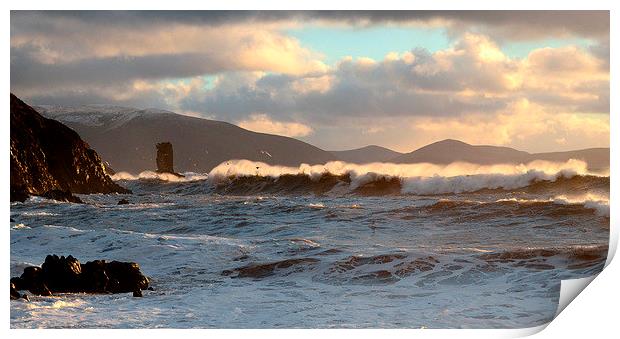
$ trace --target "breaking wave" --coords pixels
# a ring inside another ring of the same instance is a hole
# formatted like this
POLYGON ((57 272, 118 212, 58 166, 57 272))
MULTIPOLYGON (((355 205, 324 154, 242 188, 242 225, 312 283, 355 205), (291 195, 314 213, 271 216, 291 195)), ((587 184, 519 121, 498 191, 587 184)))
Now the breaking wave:
POLYGON ((187 182, 198 181, 207 179, 207 175, 202 173, 186 172, 180 176, 170 173, 160 173, 152 171, 144 171, 137 175, 126 172, 118 172, 111 176, 112 179, 116 181, 123 180, 157 180, 171 182, 187 182))
POLYGON ((588 193, 579 197, 575 197, 557 196, 554 200, 555 203, 570 205, 582 205, 586 208, 593 209, 600 215, 609 217, 610 215, 609 198, 604 196, 593 194, 588 193))
POLYGON ((513 190, 526 188, 532 191, 557 192, 586 192, 592 189, 609 192, 609 177, 588 171, 585 161, 571 160, 562 163, 543 161, 535 161, 527 164, 513 165, 479 165, 467 163, 453 163, 448 165, 375 163, 364 165, 359 165, 340 162, 330 162, 324 165, 302 165, 298 167, 272 166, 264 163, 245 160, 224 162, 209 172, 208 179, 220 192, 239 194, 274 193, 301 193, 338 194, 355 193, 365 195, 396 195, 400 194, 431 195, 472 192, 484 190, 513 190))
POLYGON ((593 196, 587 195, 587 197, 567 198, 562 196, 545 199, 521 199, 517 198, 501 199, 493 201, 483 201, 461 200, 440 199, 433 203, 419 207, 415 207, 415 210, 422 210, 428 213, 442 213, 447 215, 454 214, 462 215, 463 220, 467 219, 467 213, 475 208, 479 212, 476 216, 477 219, 486 212, 493 213, 510 213, 514 216, 520 215, 525 216, 537 215, 554 217, 555 216, 596 214, 597 216, 609 217, 609 201, 604 197, 593 196), (550 205, 556 205, 555 208, 550 209, 550 205))

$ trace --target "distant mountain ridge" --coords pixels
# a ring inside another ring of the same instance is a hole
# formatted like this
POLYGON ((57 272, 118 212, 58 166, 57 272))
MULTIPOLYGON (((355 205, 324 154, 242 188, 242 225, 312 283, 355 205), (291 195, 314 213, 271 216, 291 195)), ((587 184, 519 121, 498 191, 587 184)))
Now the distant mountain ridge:
POLYGON ((138 173, 147 170, 155 170, 156 143, 166 141, 173 143, 175 170, 181 171, 207 172, 224 161, 235 159, 246 159, 276 165, 297 166, 303 163, 314 164, 321 164, 338 159, 333 154, 296 139, 282 136, 253 132, 229 123, 187 116, 161 110, 148 109, 144 110, 113 106, 90 105, 79 107, 47 106, 36 106, 43 115, 61 121, 78 132, 101 156, 116 171, 124 171, 138 173))
POLYGON ((559 161, 567 161, 570 159, 582 160, 588 163, 589 169, 599 170, 609 168, 609 148, 593 148, 580 150, 561 152, 539 153, 530 153, 507 147, 480 145, 471 145, 457 140, 447 139, 427 145, 416 150, 391 159, 391 162, 398 163, 420 163, 425 162, 437 164, 448 164, 456 161, 487 165, 504 163, 509 164, 527 163, 536 160, 559 161))
POLYGON ((186 116, 159 109, 142 109, 105 105, 90 105, 77 107, 40 105, 35 107, 43 115, 61 121, 78 132, 84 140, 88 142, 114 170, 135 173, 155 169, 155 143, 165 141, 173 142, 175 167, 180 171, 207 172, 224 161, 235 159, 245 159, 263 162, 274 165, 297 166, 303 163, 320 164, 336 160, 362 164, 374 162, 447 164, 458 161, 482 164, 513 163, 525 163, 535 160, 566 161, 572 158, 586 161, 591 169, 609 169, 609 148, 595 148, 564 152, 530 153, 507 147, 468 144, 459 140, 447 139, 430 144, 408 153, 400 153, 381 146, 372 145, 352 150, 338 151, 326 151, 299 140, 292 138, 249 131, 229 123, 186 116))
POLYGON ((521 162, 527 162, 530 156, 527 152, 517 150, 507 147, 472 145, 457 140, 447 139, 427 145, 409 153, 393 158, 391 162, 400 163, 418 163, 425 162, 437 164, 448 164, 457 161, 467 162, 479 164, 491 164, 521 162))
POLYGON ((387 148, 375 145, 370 145, 361 148, 341 151, 330 151, 337 159, 347 162, 356 163, 386 162, 404 154, 387 148))

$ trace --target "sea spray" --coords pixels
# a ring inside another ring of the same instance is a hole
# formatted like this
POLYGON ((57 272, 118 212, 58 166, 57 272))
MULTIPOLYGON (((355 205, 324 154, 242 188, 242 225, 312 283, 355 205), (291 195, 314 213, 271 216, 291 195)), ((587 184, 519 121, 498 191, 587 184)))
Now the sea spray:
POLYGON ((263 189, 278 182, 279 190, 285 190, 280 180, 286 178, 288 183, 295 182, 295 188, 306 185, 309 192, 321 188, 324 194, 326 183, 312 184, 332 178, 333 188, 340 188, 346 183, 349 192, 361 190, 368 194, 373 194, 379 185, 383 193, 417 194, 421 195, 472 192, 484 189, 503 189, 507 190, 525 187, 533 183, 543 181, 554 181, 561 177, 570 179, 575 176, 598 176, 600 174, 588 171, 586 162, 572 159, 566 162, 535 161, 525 164, 480 165, 460 162, 447 165, 438 165, 425 163, 415 164, 374 163, 363 165, 352 164, 338 161, 327 163, 323 165, 311 165, 303 164, 298 167, 275 166, 247 160, 232 160, 220 164, 209 173, 208 179, 213 185, 225 186, 236 181, 250 187, 250 179, 255 179, 258 188, 263 189), (374 186, 372 190, 367 189, 369 185, 374 186))
POLYGON ((207 176, 206 174, 190 172, 183 173, 183 176, 178 176, 174 174, 170 173, 160 173, 152 171, 144 171, 136 175, 126 172, 118 172, 111 176, 113 180, 117 181, 122 180, 158 180, 172 182, 189 182, 193 181, 206 180, 207 176))

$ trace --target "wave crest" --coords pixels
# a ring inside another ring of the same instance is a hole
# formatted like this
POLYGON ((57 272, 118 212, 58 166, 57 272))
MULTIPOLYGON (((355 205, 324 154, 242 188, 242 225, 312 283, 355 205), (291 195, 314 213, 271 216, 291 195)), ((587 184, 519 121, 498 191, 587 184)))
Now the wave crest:
MULTIPOLYGON (((586 181, 585 185, 591 184, 604 186, 609 177, 600 177, 598 173, 589 172, 585 162, 572 159, 566 162, 533 161, 527 164, 511 165, 507 164, 493 165, 481 165, 466 163, 453 163, 448 165, 375 163, 363 165, 351 164, 338 161, 327 163, 323 165, 312 165, 303 164, 298 167, 273 166, 264 163, 245 160, 234 160, 220 164, 210 172, 208 178, 210 182, 223 191, 236 193, 279 192, 354 193, 371 195, 406 194, 427 195, 472 192, 488 189, 514 190, 542 182, 554 182, 559 179, 565 179, 592 177, 593 184, 586 181)), ((538 189, 548 189, 543 186, 538 189)))
POLYGON ((114 181, 125 180, 157 180, 171 182, 189 182, 202 180, 206 180, 208 176, 205 174, 190 172, 181 173, 184 176, 178 176, 171 173, 160 173, 152 171, 144 171, 137 175, 126 172, 118 172, 111 176, 114 181))

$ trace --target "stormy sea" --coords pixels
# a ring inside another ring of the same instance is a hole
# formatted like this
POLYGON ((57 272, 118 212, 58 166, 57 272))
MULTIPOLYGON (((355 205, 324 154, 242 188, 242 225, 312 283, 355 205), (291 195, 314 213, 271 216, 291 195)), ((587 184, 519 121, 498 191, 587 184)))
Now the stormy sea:
POLYGON ((70 255, 85 261, 97 259, 136 261, 150 280, 154 291, 144 291, 144 298, 134 298, 129 294, 59 294, 49 297, 30 295, 30 302, 12 301, 10 313, 12 328, 156 328, 519 328, 536 326, 551 321, 557 309, 561 280, 586 277, 602 271, 607 256, 609 233, 609 173, 588 170, 584 162, 571 160, 563 163, 536 161, 528 164, 482 166, 463 163, 398 165, 382 163, 359 165, 336 162, 315 166, 281 167, 241 160, 224 162, 209 173, 184 173, 184 177, 151 172, 114 174, 113 179, 134 193, 79 195, 85 204, 58 202, 35 197, 12 203, 10 240, 11 276, 19 275, 25 266, 40 265, 47 254, 70 255), (119 199, 129 200, 129 204, 117 205, 119 199))

